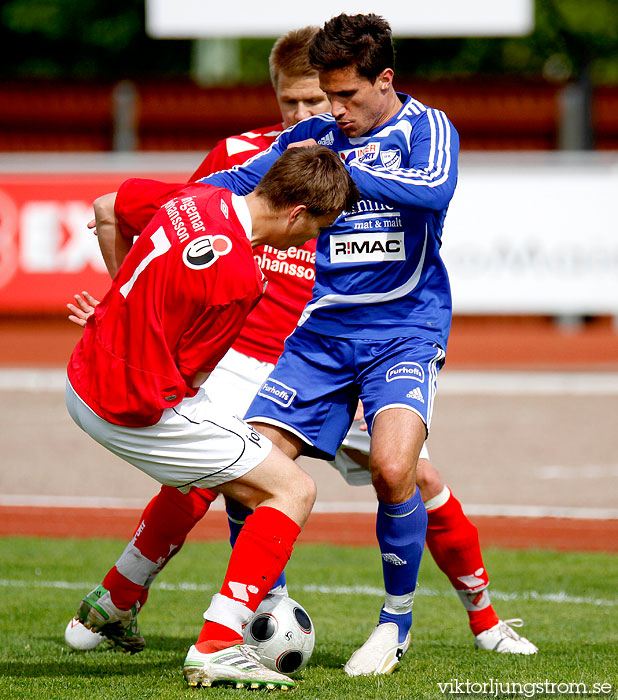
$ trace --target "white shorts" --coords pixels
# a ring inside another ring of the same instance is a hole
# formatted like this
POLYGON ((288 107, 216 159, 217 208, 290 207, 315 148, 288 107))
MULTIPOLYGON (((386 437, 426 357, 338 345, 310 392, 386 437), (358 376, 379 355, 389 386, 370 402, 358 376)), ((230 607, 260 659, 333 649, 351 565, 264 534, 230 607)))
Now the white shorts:
POLYGON ((69 413, 78 426, 107 449, 163 484, 188 492, 191 487, 206 488, 215 487, 241 477, 260 464, 271 453, 272 443, 232 412, 224 410, 201 387, 194 397, 185 399, 175 407, 164 410, 162 417, 154 426, 130 427, 113 424, 99 417, 76 393, 67 378, 66 401, 69 413))
MULTIPOLYGON (((243 416, 258 390, 274 368, 273 364, 264 362, 230 349, 222 359, 203 385, 209 396, 216 405, 243 416)), ((367 431, 361 431, 360 427, 365 421, 354 421, 334 460, 328 463, 339 471, 349 485, 371 485, 371 474, 357 462, 343 452, 343 448, 348 447, 369 455, 370 437, 367 431)), ((426 445, 423 445, 419 458, 430 459, 426 445)))

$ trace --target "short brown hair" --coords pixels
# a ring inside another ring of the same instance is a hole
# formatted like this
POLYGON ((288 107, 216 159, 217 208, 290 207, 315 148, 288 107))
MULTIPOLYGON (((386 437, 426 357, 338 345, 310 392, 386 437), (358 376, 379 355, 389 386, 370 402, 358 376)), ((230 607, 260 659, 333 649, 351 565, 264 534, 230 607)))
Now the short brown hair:
POLYGON ((318 31, 318 27, 312 26, 307 26, 300 29, 290 31, 278 39, 275 43, 269 57, 269 65, 270 75, 273 86, 276 91, 280 73, 293 77, 302 77, 313 76, 317 71, 309 64, 308 53, 309 47, 314 37, 318 31))
POLYGON ((273 210, 280 210, 300 204, 305 206, 312 216, 321 216, 334 211, 351 210, 359 197, 358 191, 339 156, 327 148, 320 146, 289 148, 274 162, 255 189, 255 193, 265 199, 273 210))
POLYGON ((368 79, 373 83, 383 70, 394 67, 394 52, 391 29, 387 21, 374 13, 351 15, 342 13, 328 21, 316 34, 309 49, 309 60, 314 69, 320 73, 355 65, 359 75, 368 79))

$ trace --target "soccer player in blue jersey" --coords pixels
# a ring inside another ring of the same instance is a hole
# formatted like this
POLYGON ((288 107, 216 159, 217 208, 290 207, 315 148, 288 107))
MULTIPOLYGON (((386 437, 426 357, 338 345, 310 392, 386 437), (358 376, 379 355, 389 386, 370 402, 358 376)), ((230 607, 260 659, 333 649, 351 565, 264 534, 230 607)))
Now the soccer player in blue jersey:
POLYGON ((245 417, 294 459, 302 452, 332 459, 349 429, 360 398, 371 435, 369 467, 379 502, 376 529, 382 555, 386 597, 376 628, 363 646, 354 653, 344 668, 349 675, 390 673, 409 647, 413 600, 427 525, 427 514, 415 482, 416 462, 429 430, 438 372, 444 361, 451 319, 451 299, 448 277, 439 253, 444 220, 457 181, 458 134, 445 115, 393 89, 394 54, 389 24, 377 15, 341 15, 330 20, 316 35, 310 49, 310 62, 318 70, 321 88, 330 100, 332 113, 313 116, 286 130, 266 152, 231 170, 212 175, 204 180, 244 194, 252 190, 271 164, 287 147, 319 143, 339 152, 362 195, 355 209, 343 213, 317 240, 315 291, 271 376, 263 384, 245 417))

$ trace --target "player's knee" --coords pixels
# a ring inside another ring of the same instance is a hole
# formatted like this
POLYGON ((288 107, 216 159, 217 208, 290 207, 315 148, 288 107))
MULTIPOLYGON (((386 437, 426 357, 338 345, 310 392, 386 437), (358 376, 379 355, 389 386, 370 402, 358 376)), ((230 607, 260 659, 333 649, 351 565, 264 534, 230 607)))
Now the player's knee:
POLYGON ((298 470, 302 473, 302 484, 299 484, 299 491, 294 490, 302 502, 304 509, 308 515, 314 505, 317 495, 317 487, 314 480, 302 470, 298 470))
POLYGON ((444 489, 444 483, 440 474, 430 461, 421 457, 418 461, 416 473, 416 483, 420 490, 423 500, 425 501, 439 494, 444 489))
POLYGON ((315 482, 308 474, 294 464, 295 468, 293 474, 289 474, 285 479, 281 479, 272 490, 272 496, 283 501, 294 505, 295 508, 308 515, 314 504, 317 493, 317 488, 315 482))
POLYGON ((285 491, 278 494, 278 500, 282 507, 281 509, 289 515, 302 527, 311 513, 317 494, 317 488, 315 483, 312 478, 300 469, 298 469, 299 474, 296 478, 292 479, 286 484, 285 491))
POLYGON ((385 464, 372 466, 372 482, 379 499, 388 502, 402 502, 412 497, 415 489, 415 473, 412 466, 396 462, 390 462, 385 464))

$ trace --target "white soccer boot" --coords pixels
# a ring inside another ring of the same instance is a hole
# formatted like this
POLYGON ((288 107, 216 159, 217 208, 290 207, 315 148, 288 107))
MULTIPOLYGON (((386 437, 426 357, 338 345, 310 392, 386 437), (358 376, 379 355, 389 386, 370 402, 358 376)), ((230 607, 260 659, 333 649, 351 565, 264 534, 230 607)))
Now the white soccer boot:
POLYGON ((352 655, 344 667, 345 674, 352 676, 389 674, 394 670, 410 645, 411 631, 408 632, 404 641, 400 643, 398 639, 399 635, 399 629, 397 624, 393 622, 386 622, 375 627, 367 641, 357 650, 352 655))
POLYGON ((140 632, 137 622, 138 606, 134 606, 129 610, 121 610, 112 602, 110 592, 100 584, 83 599, 76 616, 85 627, 104 636, 126 651, 132 654, 142 651, 145 646, 145 641, 140 632))
POLYGON ((72 650, 79 651, 86 651, 94 649, 104 642, 106 638, 102 635, 87 628, 81 623, 78 617, 74 617, 69 622, 65 630, 64 637, 66 643, 72 650))
POLYGON ((531 655, 537 653, 538 649, 534 644, 524 637, 518 635, 512 627, 520 627, 524 625, 523 620, 516 618, 503 621, 501 620, 494 626, 486 630, 475 636, 475 647, 479 649, 495 651, 501 653, 507 653, 527 655, 531 655))
POLYGON ((261 664, 255 650, 244 644, 239 644, 211 653, 200 653, 195 646, 191 646, 184 662, 183 673, 189 687, 208 687, 218 685, 231 685, 237 688, 247 687, 253 689, 261 688, 271 690, 279 689, 284 690, 295 687, 294 681, 289 677, 269 669, 261 664))

